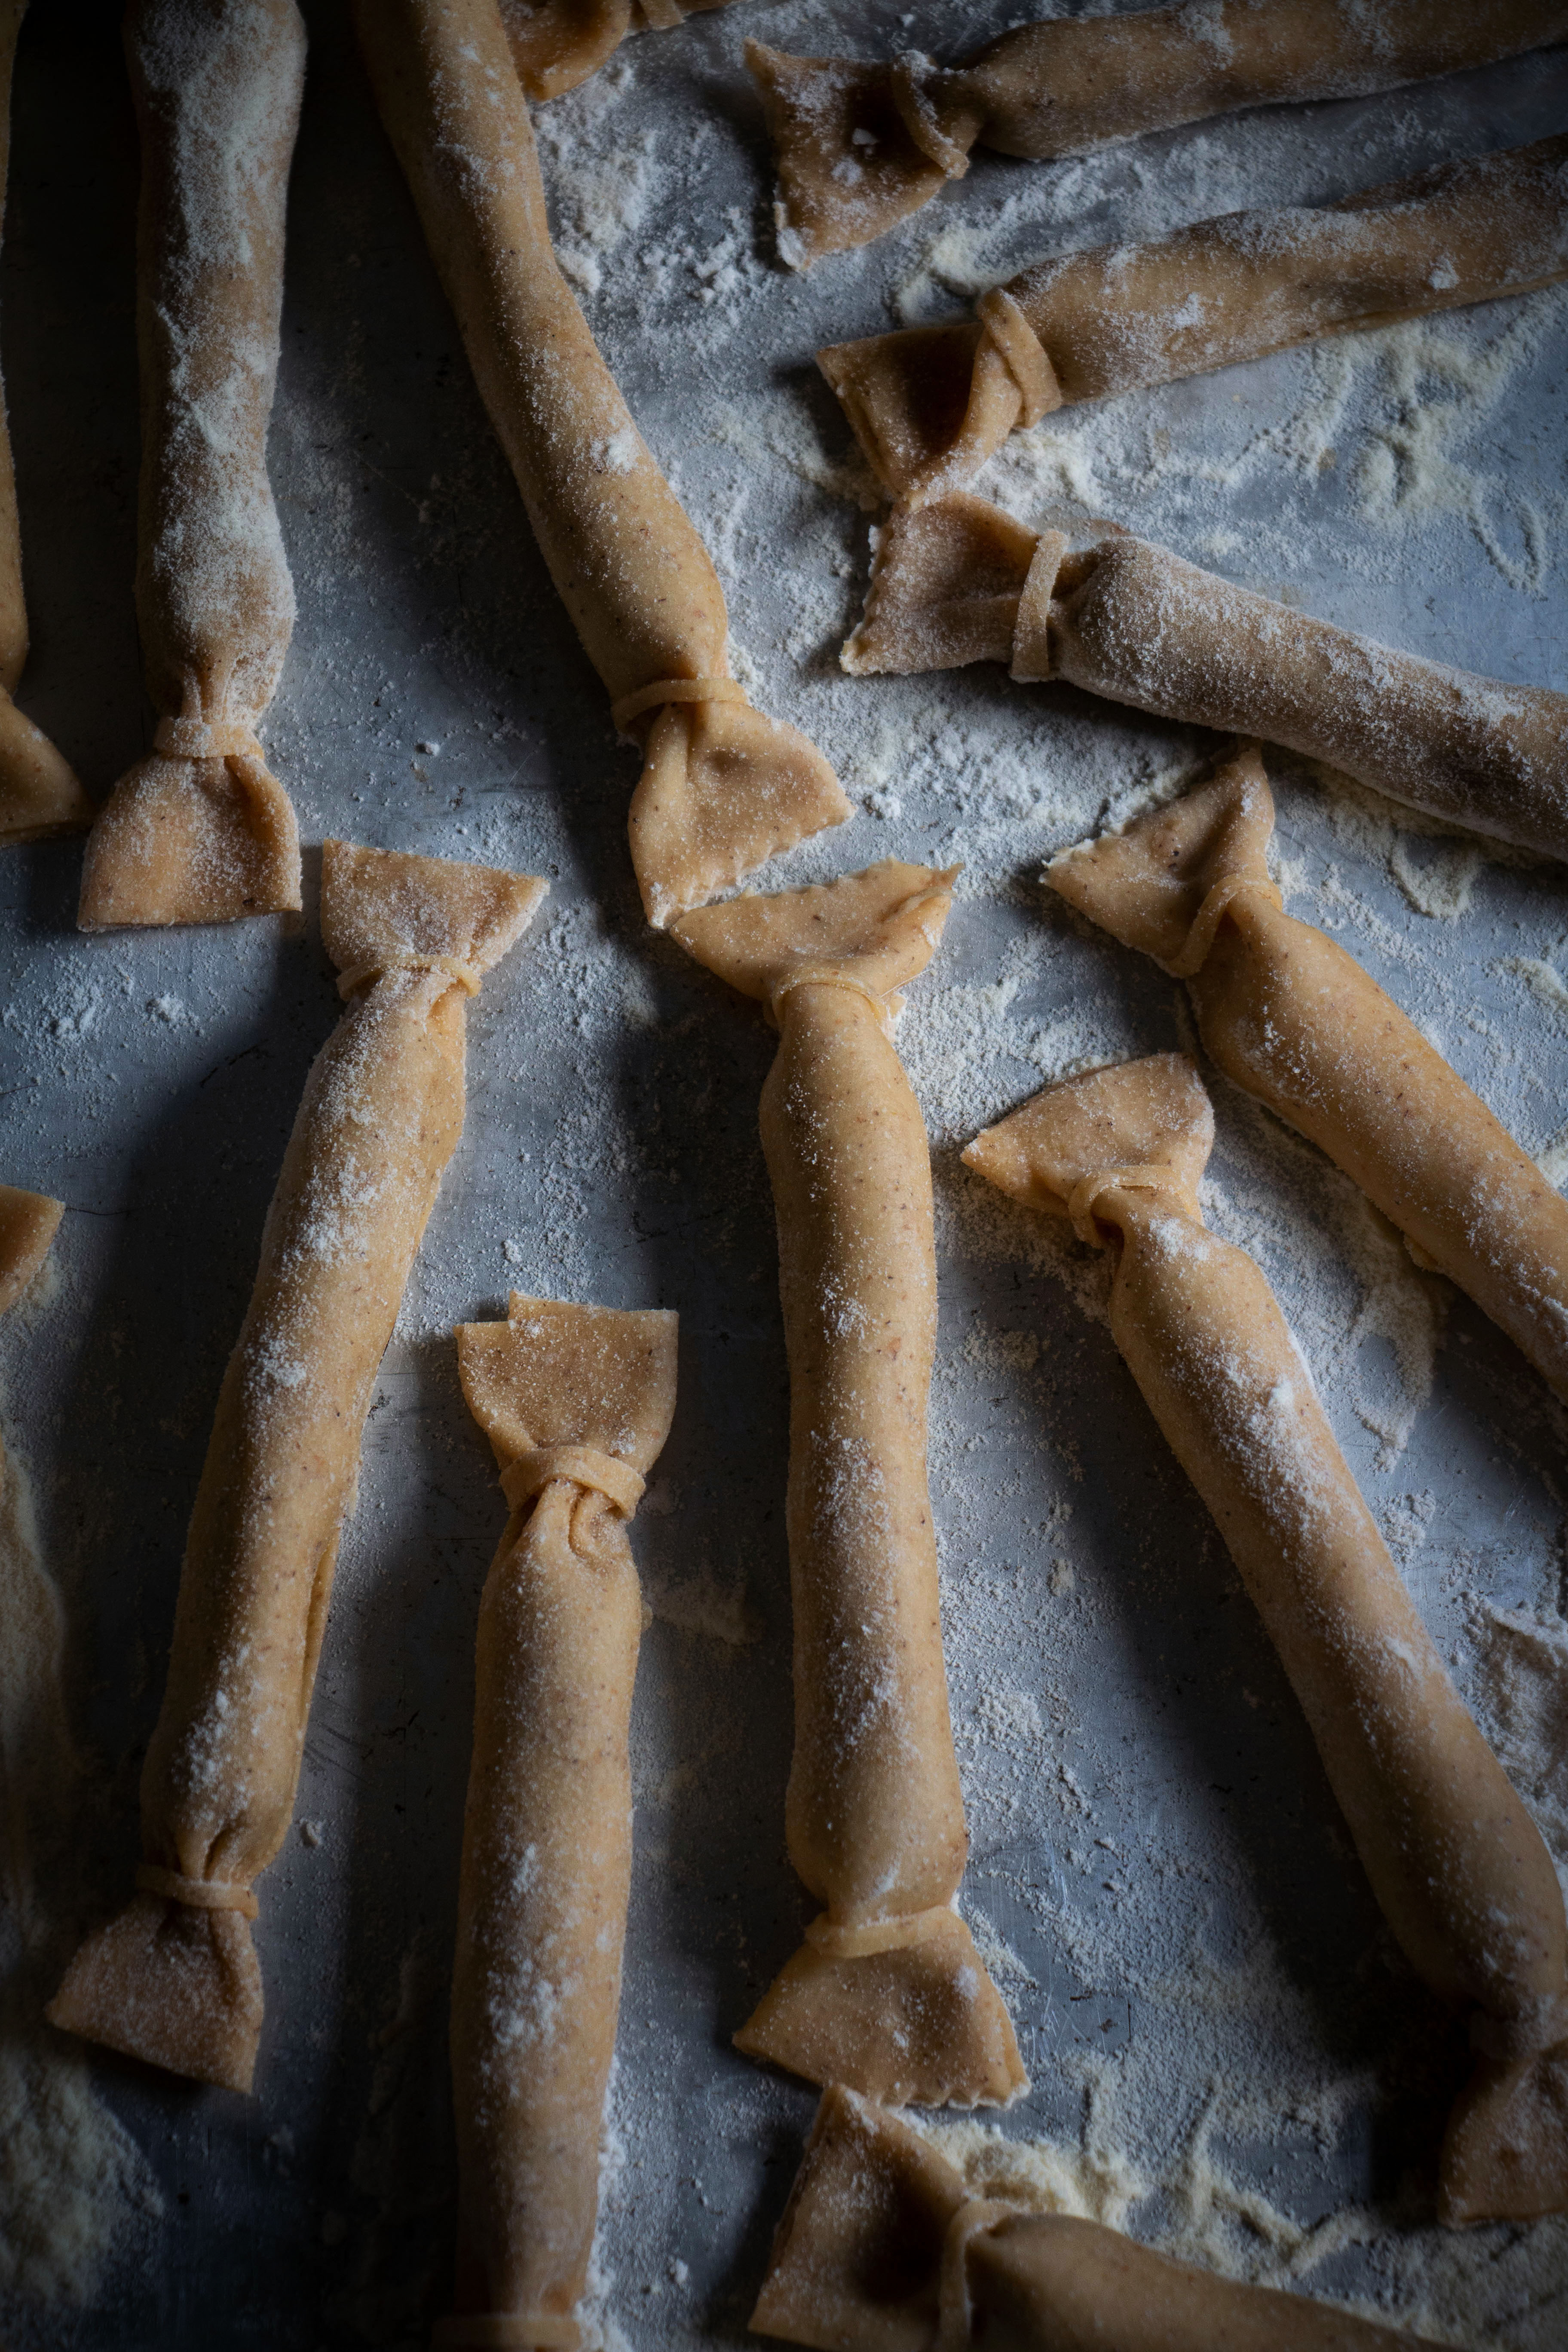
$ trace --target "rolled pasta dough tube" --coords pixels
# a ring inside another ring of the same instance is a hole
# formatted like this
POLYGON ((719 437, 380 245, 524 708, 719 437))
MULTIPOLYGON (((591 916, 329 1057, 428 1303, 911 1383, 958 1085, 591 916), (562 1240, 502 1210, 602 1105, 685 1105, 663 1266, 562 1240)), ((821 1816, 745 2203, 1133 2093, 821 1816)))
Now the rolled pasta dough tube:
POLYGON ((263 2007, 249 1921, 258 1914, 251 1884, 276 1855, 289 1829, 340 1536, 354 1495, 361 1435, 378 1370, 441 1178, 463 1129, 466 1003, 526 927, 547 886, 527 876, 329 842, 323 851, 321 924, 346 1009, 311 1068, 269 1211, 250 1306, 222 1387, 184 1560, 164 1700, 141 1782, 143 1858, 132 1904, 81 1946, 47 2013, 57 2024, 179 2074, 249 2090, 263 2007))
POLYGON ((1296 1692, 1381 1907, 1413 1967, 1439 2000, 1468 2011, 1476 2065, 1448 2120, 1440 2163, 1440 2216, 1447 2223, 1526 2219, 1568 2207, 1568 1929, 1555 1873, 1542 1841, 1464 1706, 1364 1505, 1268 1283, 1250 1257, 1205 1231, 1195 1196, 1213 1139, 1213 1111, 1191 1061, 1168 1054, 1054 1086, 977 1139, 963 1156, 979 1174, 1029 1207, 1071 1220, 1081 1237, 1115 1253, 1110 1329, 1163 1433, 1217 1523, 1296 1692))
POLYGON ((921 972, 940 941, 953 876, 889 861, 830 885, 770 898, 745 898, 685 918, 674 929, 683 947, 731 986, 767 1005, 780 1030, 779 1053, 763 1088, 761 1126, 778 1223, 781 1295, 792 1379, 788 1519, 795 1630, 795 1746, 785 1810, 788 1849, 804 1883, 826 1906, 737 2039, 737 2046, 821 2083, 838 2079, 893 2102, 978 2104, 1005 2100, 1024 2084, 1012 2027, 954 1906, 967 1844, 948 1709, 933 1524, 925 1472, 926 1418, 935 1328, 935 1264, 928 1146, 920 1113, 887 1027, 895 989, 921 972))
POLYGON ((89 835, 78 919, 84 929, 224 921, 300 907, 300 846, 292 803, 268 768, 255 729, 278 686, 295 621, 294 593, 267 471, 266 443, 279 362, 287 183, 303 87, 305 30, 294 0, 132 0, 124 32, 142 146, 137 270, 142 445, 137 607, 149 692, 158 716, 153 750, 117 782, 89 835))
POLYGON ((535 2347, 574 2345, 595 2220, 604 2098, 616 2036, 630 1872, 632 1797, 627 1738, 643 1606, 626 1528, 669 1429, 676 1396, 677 1316, 575 1306, 512 1295, 507 1322, 463 1326, 458 1340, 464 1395, 495 1449, 510 1515, 484 1589, 478 1628, 474 1736, 460 1879, 451 2034, 460 2188, 458 2316, 437 2325, 437 2347, 494 2344, 502 2320, 507 2342, 535 2347))

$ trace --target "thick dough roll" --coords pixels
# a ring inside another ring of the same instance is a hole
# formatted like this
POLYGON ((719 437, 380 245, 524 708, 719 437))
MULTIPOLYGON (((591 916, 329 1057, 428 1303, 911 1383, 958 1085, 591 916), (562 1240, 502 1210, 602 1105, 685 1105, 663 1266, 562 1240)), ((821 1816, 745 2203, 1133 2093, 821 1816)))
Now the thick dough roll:
POLYGON ((921 504, 962 488, 1017 426, 1032 425, 1058 407, 1221 368, 1324 337, 1532 289, 1568 276, 1568 136, 1558 136, 1360 191, 1330 205, 1238 212, 1198 223, 1157 243, 1100 247, 1045 260, 979 299, 977 321, 896 331, 819 351, 818 362, 889 497, 921 504))
POLYGON ((1448 2224, 1530 2218, 1568 2209, 1568 1935, 1562 1893, 1546 1847, 1464 1706, 1364 1505, 1268 1282, 1249 1256, 1205 1231, 1196 1195, 1214 1137, 1212 1108, 1191 1060, 1166 1054, 1049 1087, 967 1148, 966 1164, 1026 1206, 1071 1220, 1079 1236, 1116 1254, 1110 1328, 1160 1426, 1218 1525, 1298 1696, 1382 1910, 1413 1967, 1439 2000, 1468 2012, 1476 2066, 1449 2118, 1440 2160, 1440 2217, 1448 2224))
POLYGON ((289 1828, 339 1539, 353 1499, 363 1425, 425 1224, 464 1122, 466 1003, 525 929, 547 886, 527 876, 331 842, 323 849, 321 927, 347 1005, 310 1075, 267 1220, 251 1303, 221 1390, 182 1571, 163 1706, 142 1775, 143 1863, 131 1906, 83 1944, 47 2013, 57 2024, 184 2075, 249 2090, 263 2007, 249 1922, 258 1912, 250 1884, 277 1854, 289 1828))
POLYGON ((735 2042, 822 2084, 838 2079, 893 2103, 1004 2102, 1025 2084, 1011 2023, 954 1906, 968 1844, 948 1707, 934 1530, 926 1475, 926 1418, 937 1313, 929 1149, 919 1108, 889 1033, 895 990, 921 972, 942 939, 953 875, 889 861, 829 885, 769 898, 745 897, 686 918, 674 929, 684 947, 728 984, 767 1005, 781 1039, 763 1095, 761 1126, 778 1223, 781 1293, 792 1381, 788 1517, 795 1630, 795 1745, 785 1813, 789 1852, 805 1884, 826 1906, 735 2042))
POLYGON ((78 918, 83 929, 212 922, 300 908, 298 826, 289 795, 269 772, 255 728, 277 688, 294 625, 294 595, 265 460, 279 358, 287 183, 302 93, 306 33, 294 0, 132 0, 124 32, 142 144, 137 301, 142 410, 137 608, 149 693, 158 715, 153 750, 117 782, 89 835, 78 918))
POLYGON ((1266 864, 1275 810, 1256 746, 1241 746, 1181 801, 1138 819, 1123 832, 1060 854, 1047 869, 1049 884, 1081 913, 1190 983, 1203 1044, 1224 1072, 1326 1151, 1405 1235, 1418 1262, 1446 1273, 1509 1334, 1563 1401, 1568 1403, 1568 1203, 1479 1098, 1363 968, 1321 929, 1286 915, 1266 864))
POLYGON ((896 511, 879 538, 864 618, 843 647, 842 666, 853 674, 911 673, 985 659, 1006 662, 1020 683, 1062 679, 1109 699, 1190 724, 1268 740, 1339 769, 1398 801, 1552 857, 1568 858, 1568 694, 1480 677, 1385 646, 1240 587, 1119 530, 1075 552, 1062 532, 1036 533, 984 499, 959 493, 931 507, 896 511))
POLYGON ((1506 0, 1478 9, 1445 8, 1429 0, 1381 0, 1374 15, 1361 0, 1190 0, 1127 15, 1060 17, 1016 26, 952 68, 914 51, 886 64, 789 56, 749 40, 745 58, 761 88, 779 180, 780 257, 795 267, 873 241, 966 173, 973 145, 1038 160, 1075 154, 1117 140, 1261 104, 1352 97, 1476 66, 1568 37, 1568 7, 1560 0, 1506 0))
POLYGON ((495 1449, 510 1515, 479 1603, 472 1762, 465 1818, 450 2040, 459 2160, 458 2315, 437 2326, 435 2346, 574 2346, 595 2221, 604 2098, 615 2042, 631 1864, 632 1793, 627 1738, 643 1606, 626 1528, 668 1432, 676 1402, 677 1316, 664 1311, 629 1313, 511 1296, 508 1321, 462 1326, 458 1335, 463 1393, 495 1449))
POLYGON ((604 65, 630 33, 646 29, 673 29, 689 16, 727 5, 727 0, 499 0, 500 12, 519 78, 528 99, 539 103, 573 89, 604 65))
POLYGON ((645 762, 628 818, 632 856, 648 919, 658 925, 716 895, 772 856, 851 813, 829 765, 803 734, 754 710, 729 671, 725 600, 706 550, 646 446, 553 257, 532 129, 492 0, 355 0, 355 17, 382 114, 407 176, 485 402, 517 478, 539 546, 622 727, 643 744, 645 762))
POLYGON ((832 2352, 956 2352, 982 2344, 991 2352, 1416 2352, 1427 2341, 1299 2296, 1240 2284, 1180 2263, 1100 2223, 971 2198, 962 2177, 932 2144, 899 2119, 839 2085, 823 2097, 750 2324, 754 2332, 832 2352))

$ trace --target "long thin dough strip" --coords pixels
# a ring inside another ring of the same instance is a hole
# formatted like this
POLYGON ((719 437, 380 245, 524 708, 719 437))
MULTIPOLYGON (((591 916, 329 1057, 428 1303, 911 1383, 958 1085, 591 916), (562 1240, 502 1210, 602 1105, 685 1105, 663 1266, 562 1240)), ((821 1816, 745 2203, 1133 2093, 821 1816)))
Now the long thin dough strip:
POLYGON ((329 842, 322 852, 321 933, 349 1002, 310 1071, 266 1223, 253 1297, 220 1393, 183 1568, 164 1701, 141 1782, 144 1861, 132 1904, 81 1947, 48 2012, 55 2023, 183 2074, 248 2090, 263 2010, 259 1973, 247 1922, 258 1912, 251 1884, 277 1853, 289 1828, 340 1535, 353 1502, 361 1435, 377 1373, 441 1176, 463 1129, 467 1000, 524 930, 547 886, 527 876, 329 842))
POLYGON ((631 852, 648 919, 658 925, 716 895, 774 854, 848 816, 849 807, 826 760, 801 733, 752 709, 728 670, 726 604, 708 553, 645 445, 553 257, 531 125, 492 0, 356 0, 355 17, 382 114, 408 179, 487 406, 517 478, 541 551, 612 701, 612 716, 644 745, 645 764, 629 812, 631 852))
POLYGON ((1093 2221, 973 2198, 957 2168, 903 2121, 837 2085, 824 2094, 750 2325, 754 2332, 832 2352, 960 2352, 973 2343, 1006 2352, 1416 2352, 1426 2341, 1292 2294, 1237 2283, 1175 2261, 1093 2221))
POLYGON ((1110 1329, 1166 1438, 1215 1519, 1298 1695, 1381 1907, 1414 1969, 1439 1999, 1468 2011, 1476 2064, 1448 2121, 1440 2164, 1440 2217, 1447 2223, 1531 2217, 1568 2207, 1568 1935, 1561 1891, 1546 1848, 1456 1691, 1342 1456, 1307 1369, 1264 1276, 1249 1256, 1205 1231, 1195 1194, 1213 1141, 1213 1110, 1192 1062, 1168 1054, 1048 1088, 967 1148, 966 1164, 1026 1206, 1071 1220, 1079 1235, 1116 1253, 1110 1329))
POLYGON ((778 1223, 781 1293, 792 1381, 788 1521, 795 1626, 795 1745, 785 1813, 789 1851, 802 1880, 826 1906, 736 2040, 738 2047, 822 2083, 839 2079, 891 2102, 986 2104, 1008 2099, 1025 2082, 1011 2025, 954 1906, 968 1843, 948 1709, 934 1533, 926 1475, 926 1416, 935 1329, 935 1260, 928 1143, 918 1107, 888 1030, 896 989, 921 973, 940 943, 953 874, 889 861, 832 884, 771 898, 748 897, 688 917, 673 929, 683 946, 728 984, 767 1005, 781 1039, 762 1097, 761 1126, 778 1223))
POLYGON ((83 929, 217 922, 301 906, 298 825, 289 795, 270 772, 254 730, 277 688, 293 627, 295 598, 266 467, 266 441, 279 362, 287 182, 302 92, 306 32, 293 0, 132 0, 124 33, 142 148, 137 268, 142 454, 136 598, 148 689, 158 717, 153 751, 119 779, 89 839, 79 913, 83 929))
MULTIPOLYGON (((0 394, 0 846, 79 829, 91 823, 92 806, 70 767, 48 739, 16 708, 13 697, 20 682, 28 649, 28 630, 23 588, 19 521, 9 437, 0 394)), ((3 202, 8 172, 11 89, 15 51, 27 0, 0 0, 0 205, 3 202)))
POLYGON ((1184 722, 1268 740, 1339 769, 1400 802, 1555 858, 1568 858, 1568 694, 1469 675, 1381 645, 1240 587, 1119 530, 1076 552, 1061 532, 1035 533, 983 499, 961 493, 927 509, 896 511, 880 536, 865 615, 840 656, 852 674, 910 673, 987 659, 1006 662, 1020 683, 1060 678, 1106 698, 1184 722))
POLYGON ((728 5, 728 0, 500 0, 500 12, 520 81, 528 98, 537 103, 565 94, 600 68, 631 33, 647 29, 671 30, 689 16, 728 5))
POLYGON ((1383 0, 1374 13, 1357 0, 1189 0, 1126 16, 1059 18, 1016 26, 952 68, 913 51, 885 64, 789 56, 748 40, 745 58, 761 89, 778 173, 781 257, 795 267, 874 241, 965 173, 975 144, 1018 157, 1049 159, 1255 105, 1352 97, 1487 63, 1568 37, 1568 10, 1560 0, 1513 0, 1471 11, 1435 7, 1432 0, 1383 0))
POLYGON ((1406 1235, 1420 1262, 1444 1271, 1509 1334, 1563 1401, 1568 1402, 1568 1204, 1498 1120, 1363 969, 1323 931, 1285 914, 1266 861, 1275 817, 1272 798, 1256 746, 1246 746, 1218 761, 1208 778, 1179 802, 1138 819, 1122 833, 1062 853, 1047 869, 1049 884, 1083 915, 1189 982, 1204 1045, 1225 1073, 1321 1148, 1406 1235))
POLYGON ((677 1317, 669 1311, 626 1313, 512 1296, 507 1322, 462 1326, 458 1336, 463 1392, 496 1452, 510 1515, 479 1603, 473 1753, 464 1830, 451 2032, 460 2182, 459 2318, 437 2329, 437 2346, 476 2342, 475 2320, 507 2318, 518 2345, 562 2344, 584 2286, 596 2211, 602 2112, 616 2032, 631 1861, 630 1711, 642 1617, 638 1581, 625 1526, 668 1433, 676 1398, 677 1317))
POLYGON ((818 362, 889 496, 921 504, 962 487, 1019 425, 1030 425, 1059 406, 1198 374, 1314 340, 1535 289, 1568 276, 1568 136, 1557 136, 1358 192, 1330 205, 1239 212, 1203 221, 1155 244, 1104 246, 1045 260, 979 299, 977 322, 901 331, 819 351, 818 362))

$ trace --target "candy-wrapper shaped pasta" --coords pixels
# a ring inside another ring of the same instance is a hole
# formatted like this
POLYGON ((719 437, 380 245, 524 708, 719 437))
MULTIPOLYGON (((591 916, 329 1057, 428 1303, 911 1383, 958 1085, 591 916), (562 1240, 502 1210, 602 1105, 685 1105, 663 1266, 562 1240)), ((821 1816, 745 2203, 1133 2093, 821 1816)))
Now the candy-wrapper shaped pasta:
POLYGON ((526 927, 547 886, 524 875, 329 842, 323 849, 321 928, 346 1008, 310 1073, 266 1223, 252 1301, 223 1383, 183 1565, 164 1701, 142 1777, 143 1858, 132 1904, 81 1947, 48 2012, 57 2024, 194 2078, 249 2089, 261 2020, 261 1983, 248 1922, 258 1915, 251 1883, 276 1855, 289 1828, 340 1535, 353 1503, 362 1429, 411 1266, 464 1117, 466 1003, 526 927))
POLYGON ((1226 757, 1194 792, 1106 838, 1061 854, 1047 870, 1050 885, 1083 915, 1189 982, 1204 1044, 1221 1070, 1325 1150, 1407 1237, 1419 1262, 1446 1273, 1509 1334, 1564 1402, 1568 1402, 1568 1202, 1366 971, 1322 930, 1286 915, 1265 857, 1274 822, 1273 801, 1255 746, 1226 757))
POLYGON ((1161 1428, 1218 1525, 1298 1696, 1381 1907, 1413 1967, 1439 1999, 1468 2012, 1476 2064, 1450 2117, 1440 2159, 1440 2213, 1447 2222, 1528 2218, 1568 2206, 1568 1937, 1561 1892, 1546 1848, 1459 1697, 1345 1465, 1306 1367, 1265 1278, 1249 1256, 1205 1230, 1195 1193, 1213 1142, 1213 1110, 1191 1061, 1166 1054, 1050 1087, 969 1146, 965 1162, 1026 1206, 1071 1220, 1081 1239, 1116 1253, 1110 1328, 1161 1428))
POLYGON ((920 504, 962 487, 1018 426, 1031 425, 1059 406, 1187 377, 1328 336, 1538 288, 1568 275, 1568 137, 1558 136, 1355 193, 1331 205, 1240 212, 1201 222, 1155 244, 1106 246, 1045 260, 979 299, 976 321, 897 331, 820 351, 818 362, 888 495, 920 504))
POLYGON ((142 146, 137 259, 142 452, 136 598, 148 689, 158 717, 153 750, 116 782, 89 839, 79 917, 82 928, 217 922, 301 906, 297 819, 287 793, 269 772, 255 727, 276 690, 293 628, 295 600, 265 461, 279 355, 287 183, 302 90, 306 33, 293 0, 132 0, 124 34, 142 146))
POLYGON ((528 98, 537 103, 563 94, 597 71, 632 31, 673 29, 690 15, 726 5, 728 0, 500 0, 500 11, 519 79, 528 98))
POLYGON ((825 2093, 750 2324, 754 2332, 832 2352, 958 2352, 980 2343, 999 2352, 1413 2352, 1426 2341, 1298 2296, 1240 2284, 1177 2262, 1096 2222, 972 2197, 962 2176, 935 2146, 897 2117, 837 2085, 825 2093))
POLYGON ((710 557, 643 441, 553 257, 532 129, 492 0, 356 0, 356 21, 382 114, 409 182, 487 406, 518 481, 542 554, 608 693, 615 722, 643 744, 644 766, 628 818, 632 856, 648 919, 656 924, 713 896, 773 855, 850 814, 832 770, 803 734, 754 710, 728 670, 726 605, 710 557))
MULTIPOLYGON (((0 845, 82 828, 91 821, 92 807, 70 767, 44 734, 16 709, 12 698, 19 684, 28 651, 28 631, 22 581, 20 531, 9 438, 0 398, 0 845)), ((8 163, 11 85, 16 47, 27 0, 0 0, 0 205, 4 199, 8 163)))
POLYGON ((1553 857, 1568 858, 1568 694, 1476 677, 1376 643, 1228 583, 1156 546, 1116 530, 1077 552, 1061 532, 1035 533, 984 500, 959 493, 930 508, 895 512, 879 539, 865 616, 844 647, 842 665, 855 674, 917 672, 984 659, 1005 661, 1020 683, 1058 678, 1115 701, 1191 724, 1268 740, 1333 766, 1401 802, 1553 857))
POLYGON ((1045 159, 1082 152, 1104 143, 1258 104, 1352 97, 1479 65, 1568 37, 1568 10, 1560 0, 1512 0, 1476 11, 1435 7, 1432 0, 1382 0, 1375 14, 1357 0, 1192 0, 1129 15, 1062 17, 1016 26, 952 68, 913 51, 885 64, 787 56, 749 40, 746 59, 761 88, 779 177, 780 257, 795 266, 873 241, 967 172, 975 144, 1015 156, 1045 159))
POLYGON ((929 1151, 921 1115, 889 1031, 897 989, 921 973, 940 943, 953 874, 889 861, 829 885, 768 898, 748 897, 686 917, 674 929, 683 947, 734 989, 766 1004, 781 1041, 762 1096, 761 1128, 777 1216, 782 1302, 792 1381, 788 1517, 794 1613, 795 1744, 785 1811, 789 1852, 802 1880, 826 1906, 736 2040, 739 2047, 822 2083, 839 2079, 894 2103, 1004 2102, 1024 2084, 1012 2027, 953 1904, 966 1854, 966 1830, 948 1709, 934 1532, 926 1475, 926 1418, 935 1328, 935 1265, 929 1151))
POLYGON ((507 1322, 463 1326, 458 1339, 464 1395, 496 1451, 510 1516, 480 1600, 473 1755, 465 1822, 452 2011, 452 2053, 460 2174, 459 2304, 468 2314, 437 2328, 437 2347, 496 2343, 495 2319, 509 2322, 504 2342, 531 2347, 575 2343, 572 2315, 584 2286, 596 2211, 603 2100, 614 2048, 631 1862, 630 1711, 641 1624, 641 1594, 626 1528, 670 1426, 676 1397, 677 1318, 672 1312, 619 1312, 512 1296, 507 1322))

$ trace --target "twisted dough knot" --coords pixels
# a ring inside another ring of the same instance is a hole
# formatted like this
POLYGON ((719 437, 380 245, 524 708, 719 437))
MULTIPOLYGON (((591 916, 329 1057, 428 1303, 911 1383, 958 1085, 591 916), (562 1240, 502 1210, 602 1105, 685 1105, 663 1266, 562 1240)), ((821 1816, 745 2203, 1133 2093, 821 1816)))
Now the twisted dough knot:
POLYGON ((837 988, 860 996, 872 1006, 884 1034, 890 1034, 889 1013, 897 1005, 859 978, 832 963, 804 962, 787 972, 771 986, 766 1015, 775 1030, 782 1025, 782 1008, 787 996, 795 990, 804 986, 837 988))
POLYGON ((939 2281, 939 2321, 935 2352, 963 2352, 972 2341, 972 2318, 966 2269, 969 2248, 974 2237, 1014 2217, 1017 2210, 992 2200, 973 2199, 962 2205, 951 2219, 943 2237, 939 2281))
POLYGON ((455 982, 470 996, 479 995, 483 975, 479 969, 461 959, 438 955, 410 954, 404 956, 392 956, 350 968, 339 976, 338 992, 346 1002, 390 971, 400 971, 441 972, 455 982))
POLYGON ((1171 1192, 1176 1196, 1180 1213, 1201 1224, 1199 1204, 1176 1170, 1167 1163, 1142 1163, 1113 1167, 1089 1173, 1076 1185, 1068 1197, 1068 1214, 1079 1239, 1090 1246, 1100 1246, 1094 1224, 1094 1207, 1099 1197, 1107 1191, 1118 1188, 1171 1192))
POLYGON ((1220 878, 1209 890, 1199 907, 1180 955, 1165 967, 1174 978, 1192 978, 1206 961, 1221 921, 1234 900, 1246 894, 1260 897, 1279 911, 1283 909, 1282 893, 1270 880, 1238 875, 1220 878))
POLYGON ((612 723, 623 732, 631 720, 648 710, 667 704, 710 701, 745 704, 748 698, 737 680, 726 677, 673 678, 654 682, 615 701, 611 708, 612 723))
POLYGON ((249 1886, 235 1882, 191 1879, 177 1872, 145 1863, 138 1867, 135 1882, 138 1888, 178 1902, 194 1909, 238 1911, 252 1921, 258 1916, 258 1902, 249 1886))
POLYGON ((632 1517, 646 1489, 646 1481, 631 1465, 615 1456, 587 1445, 561 1444, 536 1448, 506 1465, 500 1482, 510 1507, 516 1510, 553 1480, 565 1480, 605 1496, 624 1519, 632 1517))
POLYGON ((1017 301, 1003 286, 990 289, 976 304, 976 311, 984 333, 996 349, 1018 389, 1022 404, 1016 425, 1028 428, 1064 404, 1060 385, 1048 355, 1017 301))
POLYGON ((582 2337, 577 2321, 563 2314, 478 2314, 437 2320, 431 2334, 432 2352, 575 2352, 582 2337))
POLYGON ((825 1912, 808 1923, 804 1932, 805 1941, 829 1957, 853 1958, 921 1944, 952 1925, 957 1916, 950 1903, 918 1912, 858 1923, 837 1923, 825 1912))
POLYGON ((228 721, 208 722, 199 719, 180 716, 161 718, 154 731, 154 751, 161 755, 194 761, 237 756, 264 761, 263 749, 252 728, 243 723, 228 721))

